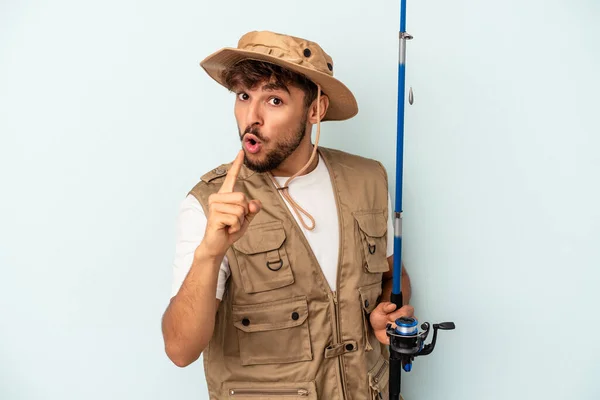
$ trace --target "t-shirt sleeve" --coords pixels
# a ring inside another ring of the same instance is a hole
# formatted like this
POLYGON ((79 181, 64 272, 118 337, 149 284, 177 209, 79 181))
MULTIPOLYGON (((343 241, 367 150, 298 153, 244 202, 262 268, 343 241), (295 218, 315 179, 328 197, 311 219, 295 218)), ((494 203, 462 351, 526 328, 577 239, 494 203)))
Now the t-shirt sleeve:
MULTIPOLYGON (((196 198, 192 195, 188 195, 183 201, 180 206, 176 224, 176 238, 175 255, 173 265, 172 297, 177 294, 187 275, 191 267, 195 250, 201 242, 203 238, 207 223, 207 219, 202 207, 196 198)), ((224 292, 226 280, 229 278, 230 272, 229 265, 226 255, 221 264, 218 279, 216 293, 216 298, 221 300, 224 292)))

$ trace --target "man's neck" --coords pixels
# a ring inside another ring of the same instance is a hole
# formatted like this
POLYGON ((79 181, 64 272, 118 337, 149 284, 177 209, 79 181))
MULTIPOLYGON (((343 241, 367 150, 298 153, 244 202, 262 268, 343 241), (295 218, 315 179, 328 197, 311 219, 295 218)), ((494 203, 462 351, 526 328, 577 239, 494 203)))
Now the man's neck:
MULTIPOLYGON (((281 177, 291 177, 303 168, 310 159, 314 147, 312 143, 309 143, 309 146, 299 146, 294 153, 293 153, 287 158, 276 168, 271 171, 274 176, 281 177)), ((318 164, 318 152, 306 170, 304 170, 300 176, 312 172, 318 164)))

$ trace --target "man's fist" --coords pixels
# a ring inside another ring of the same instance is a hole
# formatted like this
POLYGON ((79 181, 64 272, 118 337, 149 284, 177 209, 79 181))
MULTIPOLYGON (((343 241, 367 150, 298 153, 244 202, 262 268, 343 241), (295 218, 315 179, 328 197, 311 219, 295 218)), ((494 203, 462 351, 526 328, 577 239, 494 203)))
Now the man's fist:
POLYGON ((396 327, 395 320, 401 317, 414 317, 414 309, 411 305, 406 305, 397 310, 396 304, 389 302, 380 302, 370 315, 370 322, 376 336, 379 341, 384 344, 389 345, 389 338, 386 333, 386 329, 388 322, 394 327, 396 327))

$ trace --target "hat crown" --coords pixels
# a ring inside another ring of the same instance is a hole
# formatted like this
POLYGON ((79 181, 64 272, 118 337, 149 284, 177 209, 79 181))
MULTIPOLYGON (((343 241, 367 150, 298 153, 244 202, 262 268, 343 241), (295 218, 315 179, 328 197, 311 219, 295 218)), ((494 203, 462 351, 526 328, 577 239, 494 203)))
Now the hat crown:
POLYGON ((301 38, 268 31, 254 31, 245 34, 240 39, 238 43, 238 49, 260 53, 286 61, 333 77, 333 60, 317 43, 301 38))

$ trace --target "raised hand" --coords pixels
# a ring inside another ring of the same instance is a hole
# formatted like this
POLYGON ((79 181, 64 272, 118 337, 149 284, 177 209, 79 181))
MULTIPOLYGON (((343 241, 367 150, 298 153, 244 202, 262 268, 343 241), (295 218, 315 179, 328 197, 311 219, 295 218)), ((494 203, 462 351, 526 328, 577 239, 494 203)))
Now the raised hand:
POLYGON ((240 192, 234 192, 234 187, 243 163, 244 153, 241 149, 228 172, 224 181, 219 191, 209 196, 209 209, 207 225, 204 238, 201 244, 203 251, 207 252, 214 257, 223 256, 229 247, 239 239, 246 231, 248 226, 252 220, 261 209, 261 204, 259 200, 248 200, 245 194, 240 192))

